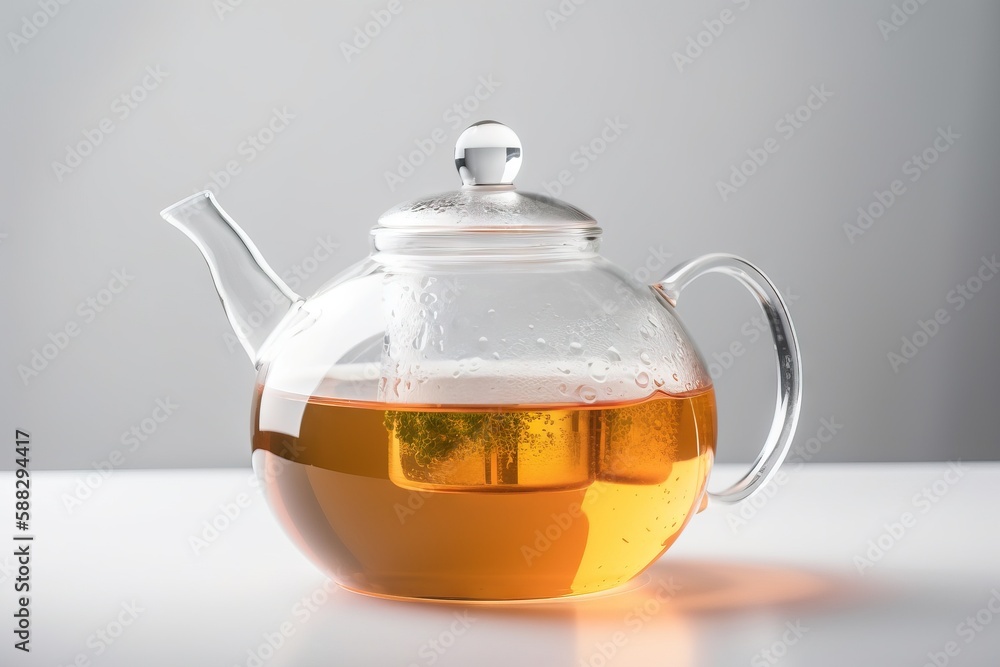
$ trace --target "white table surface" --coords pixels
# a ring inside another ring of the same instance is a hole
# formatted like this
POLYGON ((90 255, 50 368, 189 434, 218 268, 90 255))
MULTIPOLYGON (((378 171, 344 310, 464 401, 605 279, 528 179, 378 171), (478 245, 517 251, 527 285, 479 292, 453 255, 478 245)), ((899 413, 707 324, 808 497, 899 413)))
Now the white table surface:
POLYGON ((436 666, 769 665, 921 665, 1000 666, 1000 464, 963 464, 960 477, 945 463, 902 465, 810 465, 788 470, 787 479, 739 525, 735 508, 714 505, 697 517, 673 548, 636 583, 612 594, 571 601, 496 606, 408 603, 366 597, 324 585, 324 578, 287 540, 243 470, 113 472, 82 505, 69 512, 63 502, 86 472, 33 472, 32 652, 13 650, 13 475, 0 472, 0 505, 9 504, 9 528, 0 535, 11 547, 0 550, 1 665, 196 666, 313 665, 436 666), (250 502, 211 545, 196 556, 188 539, 242 492, 250 502), (882 534, 889 551, 860 574, 857 561, 882 534), (250 654, 284 626, 289 636, 259 662, 250 654), (899 522, 906 511, 914 518, 896 540, 883 526, 899 522), (109 646, 97 638, 101 629, 117 636, 109 646), (654 594, 665 587, 673 590, 662 603, 654 594), (300 601, 315 594, 312 612, 300 601))

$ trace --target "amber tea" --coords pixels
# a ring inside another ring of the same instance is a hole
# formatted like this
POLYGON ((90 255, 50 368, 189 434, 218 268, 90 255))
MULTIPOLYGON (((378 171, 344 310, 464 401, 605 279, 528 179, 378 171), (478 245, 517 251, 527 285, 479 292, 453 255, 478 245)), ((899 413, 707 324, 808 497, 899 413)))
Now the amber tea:
POLYGON ((394 596, 500 600, 563 596, 605 589, 631 579, 674 542, 700 501, 715 451, 715 406, 713 390, 677 396, 660 393, 639 402, 556 406, 428 406, 340 401, 258 390, 253 437, 254 463, 276 514, 300 547, 343 586, 371 593, 394 596), (261 401, 284 414, 301 414, 297 436, 258 429, 261 401))

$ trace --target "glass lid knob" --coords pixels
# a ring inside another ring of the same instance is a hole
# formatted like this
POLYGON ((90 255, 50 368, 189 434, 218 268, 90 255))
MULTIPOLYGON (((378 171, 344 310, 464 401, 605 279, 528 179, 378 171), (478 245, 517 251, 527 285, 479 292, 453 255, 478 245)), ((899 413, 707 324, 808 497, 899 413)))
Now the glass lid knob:
POLYGON ((455 162, 464 185, 468 186, 491 185, 511 185, 521 165, 522 155, 521 142, 513 130, 499 122, 486 120, 476 123, 468 127, 458 138, 455 149, 455 162))

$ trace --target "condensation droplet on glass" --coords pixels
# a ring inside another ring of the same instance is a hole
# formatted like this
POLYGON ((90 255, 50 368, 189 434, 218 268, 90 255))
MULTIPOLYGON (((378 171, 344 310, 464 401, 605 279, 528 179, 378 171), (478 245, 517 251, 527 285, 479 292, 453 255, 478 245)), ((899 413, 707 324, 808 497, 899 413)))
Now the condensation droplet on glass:
POLYGON ((529 322, 528 326, 529 330, 533 330, 534 328, 534 324, 530 324, 529 322))
POLYGON ((654 378, 654 383, 657 387, 661 387, 664 386, 665 382, 662 377, 658 377, 654 378))
POLYGON ((637 329, 643 338, 648 340, 652 337, 652 333, 647 325, 643 324, 637 329))
POLYGON ((540 346, 545 346, 546 342, 544 338, 539 337, 536 341, 536 343, 540 346))
POLYGON ((638 387, 643 388, 648 387, 650 380, 649 374, 644 371, 640 371, 635 377, 635 382, 638 387))
POLYGON ((672 375, 672 379, 675 381, 679 381, 679 377, 677 373, 673 373, 672 375))
POLYGON ((606 361, 602 359, 596 359, 598 360, 593 360, 588 363, 588 369, 590 377, 597 382, 604 382, 610 369, 610 364, 606 361))
POLYGON ((646 365, 652 365, 652 359, 646 351, 642 351, 639 356, 641 362, 646 365))
POLYGON ((571 353, 577 355, 582 354, 583 348, 582 344, 575 341, 570 343, 569 347, 571 353))
POLYGON ((494 352, 492 355, 494 359, 499 360, 500 358, 500 353, 498 352, 494 352))
POLYGON ((426 305, 432 304, 438 300, 437 296, 431 292, 424 292, 420 297, 420 302, 426 305))
POLYGON ((606 355, 610 361, 621 361, 622 358, 619 352, 614 346, 610 346, 606 351, 606 355))
POLYGON ((412 342, 412 345, 415 350, 421 350, 426 344, 429 328, 427 322, 422 322, 419 327, 417 333, 412 342))
POLYGON ((488 338, 484 336, 483 336, 478 339, 479 348, 485 350, 488 346, 488 338))
POLYGON ((593 403, 597 398, 598 393, 594 388, 588 385, 580 385, 575 392, 585 403, 593 403))

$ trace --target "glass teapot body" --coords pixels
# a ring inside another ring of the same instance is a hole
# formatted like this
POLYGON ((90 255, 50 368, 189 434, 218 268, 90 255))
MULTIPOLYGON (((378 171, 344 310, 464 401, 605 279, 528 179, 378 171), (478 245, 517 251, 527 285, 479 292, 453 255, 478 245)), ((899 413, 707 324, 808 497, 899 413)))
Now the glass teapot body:
POLYGON ((377 253, 344 279, 311 297, 259 369, 254 415, 253 462, 271 503, 303 550, 332 576, 350 588, 386 595, 467 599, 515 599, 559 596, 600 590, 625 582, 652 562, 674 541, 701 501, 715 446, 715 404, 711 381, 697 352, 666 299, 648 287, 636 285, 620 270, 587 249, 574 249, 555 259, 522 258, 439 263, 396 257, 384 262, 377 253))
POLYGON ((464 189, 404 203, 383 215, 372 232, 372 254, 306 300, 290 291, 265 264, 253 244, 207 193, 180 202, 162 214, 200 245, 231 323, 258 370, 253 406, 252 462, 273 512, 304 553, 338 583, 353 590, 392 597, 477 600, 508 600, 556 597, 604 590, 627 581, 655 561, 675 540, 709 495, 723 502, 740 501, 761 487, 780 464, 794 431, 800 398, 798 350, 786 309, 770 281, 748 262, 728 255, 709 255, 682 265, 654 285, 641 285, 597 254, 601 229, 581 210, 547 197, 516 192, 511 183, 521 159, 520 142, 507 127, 487 121, 465 130, 455 151, 464 189), (716 448, 715 396, 707 368, 674 310, 683 286, 705 272, 722 272, 742 281, 759 300, 771 326, 779 363, 778 409, 764 448, 746 477, 719 495, 705 491, 716 448))

